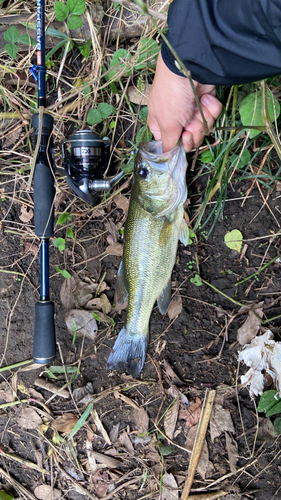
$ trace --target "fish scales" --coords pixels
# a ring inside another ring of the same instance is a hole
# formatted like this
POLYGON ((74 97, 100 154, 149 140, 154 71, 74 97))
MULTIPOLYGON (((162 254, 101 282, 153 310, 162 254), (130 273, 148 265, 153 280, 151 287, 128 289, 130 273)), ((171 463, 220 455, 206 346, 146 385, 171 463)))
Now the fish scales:
POLYGON ((170 282, 172 270, 175 262, 178 242, 183 220, 183 205, 187 194, 185 178, 187 164, 185 154, 182 146, 177 145, 171 152, 163 154, 161 142, 150 142, 143 145, 140 149, 135 161, 134 179, 125 231, 125 239, 123 255, 116 279, 116 294, 118 302, 124 302, 128 298, 128 306, 125 324, 118 336, 108 360, 107 368, 111 369, 126 370, 134 376, 139 375, 144 363, 148 344, 150 315, 156 300, 161 314, 165 313, 170 300, 170 282))

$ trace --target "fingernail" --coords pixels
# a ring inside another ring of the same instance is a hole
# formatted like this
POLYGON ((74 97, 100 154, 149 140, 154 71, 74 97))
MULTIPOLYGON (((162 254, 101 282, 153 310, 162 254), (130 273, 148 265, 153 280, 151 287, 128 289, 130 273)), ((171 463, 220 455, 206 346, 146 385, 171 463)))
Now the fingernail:
POLYGON ((209 95, 208 94, 204 94, 206 95, 203 95, 201 99, 201 103, 204 105, 207 105, 211 103, 211 99, 209 95))

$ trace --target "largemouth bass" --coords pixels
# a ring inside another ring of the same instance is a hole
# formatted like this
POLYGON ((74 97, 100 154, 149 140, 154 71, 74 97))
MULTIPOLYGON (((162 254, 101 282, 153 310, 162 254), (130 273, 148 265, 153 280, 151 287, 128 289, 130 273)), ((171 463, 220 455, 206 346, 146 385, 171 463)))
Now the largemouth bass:
POLYGON ((152 141, 142 144, 136 156, 134 167, 134 177, 127 219, 124 232, 125 240, 122 260, 117 273, 116 284, 115 303, 122 304, 128 300, 128 306, 125 324, 119 334, 107 363, 107 369, 115 369, 128 372, 136 378, 140 372, 145 361, 149 337, 149 322, 151 313, 156 299, 160 313, 165 314, 170 301, 171 291, 171 274, 175 262, 179 238, 186 241, 187 226, 183 221, 183 204, 187 197, 186 176, 187 165, 185 152, 182 145, 177 145, 169 153, 162 153, 162 141, 152 141))

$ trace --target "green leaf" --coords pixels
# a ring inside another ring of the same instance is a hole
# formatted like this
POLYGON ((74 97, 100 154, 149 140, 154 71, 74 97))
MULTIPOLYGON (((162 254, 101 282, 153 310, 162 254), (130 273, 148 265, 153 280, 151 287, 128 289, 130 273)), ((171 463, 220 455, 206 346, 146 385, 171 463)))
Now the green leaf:
POLYGON ((266 411, 266 417, 269 417, 276 414, 281 413, 281 402, 280 398, 276 399, 275 400, 275 404, 270 408, 266 411))
POLYGON ((74 15, 72 15, 68 17, 67 21, 67 25, 70 30, 75 30, 81 28, 83 24, 83 22, 80 16, 74 15))
POLYGON ((143 107, 142 107, 139 113, 139 120, 146 122, 147 120, 148 112, 148 108, 149 107, 145 106, 143 107))
POLYGON ((66 270, 60 270, 60 274, 61 273, 63 277, 68 279, 71 278, 71 274, 66 270))
POLYGON ((74 239, 74 234, 72 229, 70 228, 68 228, 67 231, 67 238, 72 239, 74 239))
POLYGON ((277 417, 274 421, 274 432, 276 435, 280 435, 281 433, 281 418, 279 417, 277 417))
POLYGON ((48 28, 46 31, 46 34, 53 37, 61 38, 67 41, 69 40, 69 38, 67 34, 62 32, 58 30, 56 30, 52 28, 48 28))
POLYGON ((14 26, 11 26, 8 30, 5 31, 4 35, 4 39, 8 42, 12 43, 12 44, 18 41, 19 35, 18 29, 14 26))
MULTIPOLYGON (((263 126, 262 115, 262 91, 257 91, 256 93, 252 93, 246 96, 242 101, 239 108, 242 123, 247 129, 247 126, 263 126)), ((272 122, 279 117, 280 111, 280 106, 277 100, 269 90, 267 90, 267 100, 269 117, 272 122)), ((260 131, 251 129, 248 137, 253 138, 258 135, 260 131)))
POLYGON ((15 44, 14 43, 10 43, 5 45, 5 49, 8 54, 13 59, 15 59, 17 54, 17 48, 15 44))
POLYGON ((202 284, 202 282, 200 277, 197 273, 195 276, 195 277, 190 279, 190 282, 195 285, 197 286, 201 286, 202 284))
POLYGON ((277 392, 276 390, 270 390, 266 391, 261 395, 259 403, 257 410, 258 412, 262 412, 262 411, 266 412, 274 406, 278 401, 278 399, 275 399, 275 396, 277 392))
POLYGON ((137 146, 142 142, 147 142, 151 140, 152 138, 152 134, 150 130, 147 125, 145 125, 141 127, 138 132, 137 132, 135 141, 137 146))
POLYGON ((162 456, 167 456, 174 452, 175 448, 173 446, 169 445, 165 445, 160 442, 159 441, 158 447, 159 451, 162 456))
POLYGON ((79 419, 70 433, 68 439, 69 440, 80 430, 86 421, 90 414, 93 408, 93 403, 91 403, 86 409, 82 415, 79 419))
POLYGON ((53 239, 53 243, 60 251, 64 251, 65 247, 65 239, 60 237, 58 238, 54 240, 53 239))
POLYGON ((98 124, 102 122, 102 117, 100 113, 97 109, 90 109, 87 115, 87 123, 91 125, 93 125, 98 124))
POLYGON ((90 38, 84 45, 80 46, 79 47, 80 52, 85 59, 88 60, 91 50, 92 42, 90 38))
POLYGON ((124 173, 127 174, 132 173, 134 170, 134 165, 135 157, 131 157, 127 163, 122 163, 120 166, 124 173))
POLYGON ((63 2, 57 1, 55 1, 54 4, 54 9, 55 15, 57 20, 62 22, 65 21, 65 20, 69 14, 69 10, 67 6, 63 2))
POLYGON ((117 79, 117 74, 122 70, 126 70, 125 73, 126 76, 129 76, 132 72, 131 68, 127 66, 126 62, 130 60, 132 56, 131 55, 127 50, 123 49, 117 49, 119 50, 115 51, 113 55, 111 60, 110 67, 111 70, 106 77, 107 80, 117 79))
POLYGON ((224 241, 227 247, 238 252, 240 252, 242 247, 243 237, 242 233, 239 230, 235 229, 230 232, 226 233, 225 238, 224 236, 224 241))
POLYGON ((0 500, 14 500, 15 497, 12 495, 7 493, 6 491, 2 490, 0 492, 0 500))
POLYGON ((69 10, 69 12, 73 15, 82 15, 85 11, 86 6, 85 5, 85 0, 67 0, 67 6, 69 10))
POLYGON ((70 374, 75 373, 77 373, 78 369, 78 367, 70 366, 59 366, 55 365, 53 366, 49 366, 48 371, 49 373, 58 374, 64 374, 65 372, 70 374))
POLYGON ((151 39, 144 38, 143 40, 142 38, 139 54, 138 61, 134 66, 134 70, 138 71, 142 69, 145 69, 148 65, 151 67, 155 67, 156 65, 157 58, 160 48, 160 46, 155 40, 151 39))
POLYGON ((65 212, 61 214, 58 219, 57 224, 60 225, 64 224, 68 219, 68 214, 69 213, 65 212))
POLYGON ((249 151, 250 150, 245 149, 242 154, 243 155, 237 155, 235 154, 230 157, 229 161, 232 167, 238 169, 240 169, 247 165, 250 161, 251 159, 251 155, 249 151), (239 162, 238 160, 239 158, 239 162))
POLYGON ((104 103, 99 103, 98 106, 98 110, 101 115, 103 119, 109 117, 112 113, 114 109, 110 104, 104 103))
POLYGON ((50 52, 46 55, 46 62, 48 62, 53 55, 58 49, 62 47, 66 44, 66 40, 61 40, 56 46, 52 48, 50 52))
POLYGON ((23 44, 36 46, 36 43, 27 33, 20 35, 17 41, 18 43, 22 43, 23 44))
POLYGON ((201 162, 207 164, 207 163, 211 163, 214 159, 213 155, 209 149, 200 154, 199 159, 201 162))

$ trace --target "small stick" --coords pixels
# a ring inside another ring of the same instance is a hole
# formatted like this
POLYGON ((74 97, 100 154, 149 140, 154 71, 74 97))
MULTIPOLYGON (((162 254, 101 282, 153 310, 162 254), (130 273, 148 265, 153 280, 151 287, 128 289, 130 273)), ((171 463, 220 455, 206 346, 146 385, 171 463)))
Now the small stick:
POLYGON ((216 392, 215 390, 206 391, 203 406, 199 422, 194 444, 190 461, 189 466, 187 479, 186 479, 181 499, 186 500, 188 499, 194 477, 200 457, 204 442, 211 414, 216 392))
POLYGON ((35 383, 35 385, 48 391, 58 396, 60 396, 66 399, 69 399, 70 396, 68 391, 63 388, 60 388, 48 381, 42 378, 36 378, 35 383))

